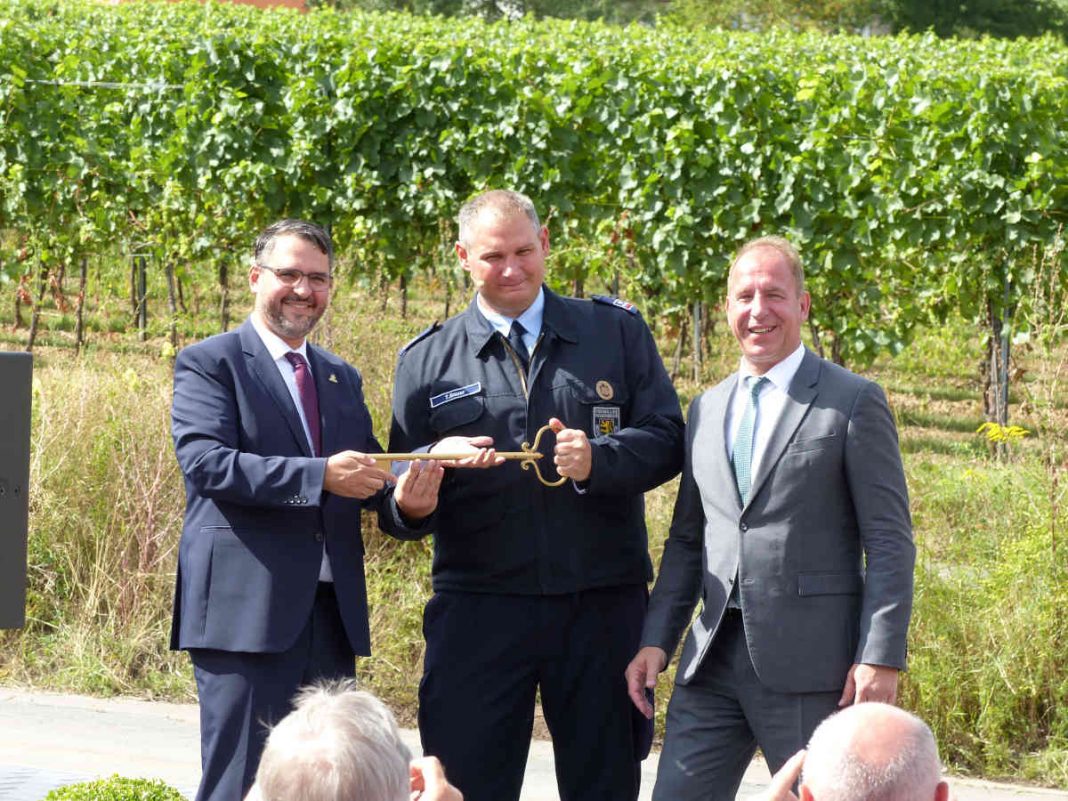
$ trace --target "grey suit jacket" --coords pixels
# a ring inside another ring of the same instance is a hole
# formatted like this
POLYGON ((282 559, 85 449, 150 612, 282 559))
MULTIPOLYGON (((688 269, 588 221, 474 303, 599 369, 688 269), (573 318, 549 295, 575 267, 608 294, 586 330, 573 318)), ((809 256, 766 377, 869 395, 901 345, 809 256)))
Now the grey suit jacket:
POLYGON ((642 644, 658 646, 672 655, 701 595, 704 605, 686 640, 675 680, 688 684, 712 644, 734 583, 738 580, 746 640, 757 675, 766 686, 781 693, 841 690, 850 665, 856 662, 904 668, 915 556, 906 488, 895 425, 881 387, 807 351, 788 391, 788 400, 755 475, 748 504, 743 509, 725 444, 725 417, 737 380, 737 373, 694 400, 688 417, 684 468, 671 527, 648 610, 642 644))

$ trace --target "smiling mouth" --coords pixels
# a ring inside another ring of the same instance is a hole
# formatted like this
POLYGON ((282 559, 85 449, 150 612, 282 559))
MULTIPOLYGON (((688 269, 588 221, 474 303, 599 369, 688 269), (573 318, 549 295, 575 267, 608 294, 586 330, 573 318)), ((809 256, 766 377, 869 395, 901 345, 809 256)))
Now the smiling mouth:
POLYGON ((772 332, 775 328, 775 326, 767 326, 763 327, 751 327, 748 331, 752 334, 764 334, 772 332))

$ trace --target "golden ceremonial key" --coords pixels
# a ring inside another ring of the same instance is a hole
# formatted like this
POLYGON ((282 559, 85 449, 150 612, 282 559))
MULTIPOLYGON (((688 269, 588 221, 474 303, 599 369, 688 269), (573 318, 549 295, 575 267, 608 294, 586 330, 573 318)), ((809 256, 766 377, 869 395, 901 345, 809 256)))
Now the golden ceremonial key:
MULTIPOLYGON (((546 486, 553 487, 560 486, 566 481, 566 477, 561 477, 555 481, 549 481, 543 477, 536 461, 545 457, 538 449, 541 438, 545 432, 551 430, 549 425, 544 425, 537 431, 533 444, 526 442, 521 443, 521 451, 515 452, 506 452, 498 451, 496 455, 508 460, 516 460, 521 461, 521 468, 525 470, 532 468, 540 482, 546 486)), ((446 461, 459 460, 470 457, 472 453, 381 453, 379 454, 367 454, 377 461, 446 461)))

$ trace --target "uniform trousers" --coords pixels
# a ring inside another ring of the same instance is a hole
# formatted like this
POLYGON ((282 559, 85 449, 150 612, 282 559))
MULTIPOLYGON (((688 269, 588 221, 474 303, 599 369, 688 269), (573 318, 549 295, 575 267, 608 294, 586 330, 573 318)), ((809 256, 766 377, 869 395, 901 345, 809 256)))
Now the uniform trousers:
POLYGON ((428 601, 424 615, 426 654, 420 690, 419 724, 424 751, 441 759, 448 776, 469 801, 516 801, 520 794, 532 731, 537 691, 553 742, 560 801, 627 801, 637 798, 641 760, 647 754, 651 730, 627 697, 624 669, 638 646, 647 598, 645 585, 630 585, 561 595, 537 596, 439 592, 428 601))
POLYGON ((200 716, 202 776, 195 801, 241 801, 253 783, 269 728, 290 711, 292 698, 300 687, 318 680, 348 678, 355 676, 355 657, 342 622, 333 583, 319 582, 310 618, 293 646, 279 653, 249 653, 189 648, 198 689, 200 716))
POLYGON ((668 707, 664 744, 660 757, 652 801, 734 801, 744 774, 759 744, 772 774, 807 742, 816 726, 836 709, 841 692, 779 693, 764 686, 756 674, 748 651, 740 610, 729 608, 722 624, 692 680, 686 685, 676 684, 668 707))

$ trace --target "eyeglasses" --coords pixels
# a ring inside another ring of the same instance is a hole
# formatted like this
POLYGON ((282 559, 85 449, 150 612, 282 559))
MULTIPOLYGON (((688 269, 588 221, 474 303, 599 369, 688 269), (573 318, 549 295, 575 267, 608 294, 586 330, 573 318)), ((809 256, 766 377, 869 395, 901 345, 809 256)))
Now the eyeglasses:
POLYGON ((302 279, 306 278, 311 289, 316 292, 326 291, 332 286, 332 277, 329 273, 316 272, 312 273, 293 268, 276 269, 262 264, 256 264, 258 268, 272 272, 281 284, 290 288, 298 285, 302 279))

